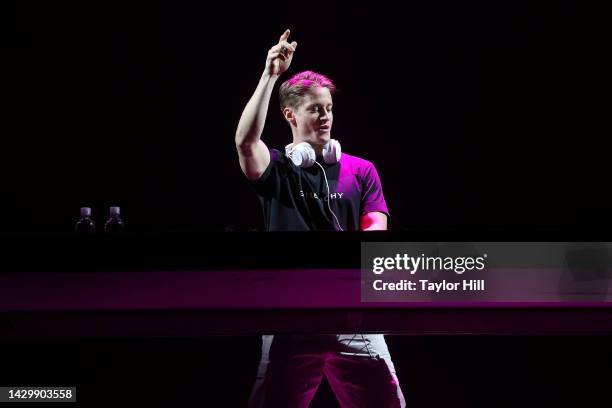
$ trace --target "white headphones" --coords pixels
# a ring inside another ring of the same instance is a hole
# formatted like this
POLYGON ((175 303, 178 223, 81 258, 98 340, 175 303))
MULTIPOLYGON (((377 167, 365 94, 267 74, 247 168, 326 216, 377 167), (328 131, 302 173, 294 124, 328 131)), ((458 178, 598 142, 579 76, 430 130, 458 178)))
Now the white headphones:
MULTIPOLYGON (((312 146, 307 142, 301 142, 291 148, 288 144, 285 149, 286 156, 298 167, 307 168, 312 166, 316 161, 316 154, 312 146)), ((323 148, 322 152, 325 163, 332 164, 339 162, 341 155, 341 147, 339 142, 334 139, 330 139, 328 143, 323 148)))
MULTIPOLYGON (((316 161, 316 154, 312 146, 307 142, 300 142, 291 149, 290 144, 286 146, 285 151, 287 157, 291 160, 293 164, 299 167, 306 168, 310 167, 316 164, 320 167, 324 175, 327 188, 328 197, 330 196, 330 189, 329 182, 327 178, 325 170, 321 164, 316 161)), ((339 162, 341 155, 341 147, 338 141, 334 139, 330 139, 328 143, 323 147, 322 152, 325 163, 332 164, 339 162)), ((327 202, 328 207, 335 220, 340 231, 344 231, 336 215, 333 211, 330 204, 330 200, 328 198, 327 202)))

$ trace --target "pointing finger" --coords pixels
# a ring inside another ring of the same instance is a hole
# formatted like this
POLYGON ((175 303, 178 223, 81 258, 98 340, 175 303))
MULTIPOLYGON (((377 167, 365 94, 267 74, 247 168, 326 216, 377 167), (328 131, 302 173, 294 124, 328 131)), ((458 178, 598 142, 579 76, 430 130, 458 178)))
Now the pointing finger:
POLYGON ((281 36, 279 40, 279 43, 288 39, 290 32, 290 31, 288 28, 281 36))

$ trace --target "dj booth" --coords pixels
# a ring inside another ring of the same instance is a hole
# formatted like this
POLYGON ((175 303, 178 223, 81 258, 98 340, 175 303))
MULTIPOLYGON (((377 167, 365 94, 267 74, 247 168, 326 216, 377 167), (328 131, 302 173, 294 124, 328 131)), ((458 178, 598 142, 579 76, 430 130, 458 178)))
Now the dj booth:
POLYGON ((216 335, 239 335, 297 333, 338 333, 365 332, 421 335, 446 334, 612 334, 612 303, 602 302, 434 302, 361 302, 360 250, 362 242, 416 241, 415 237, 404 233, 257 233, 219 232, 198 236, 191 234, 93 236, 51 235, 2 237, 3 267, 0 272, 0 338, 164 336, 193 337, 216 335))

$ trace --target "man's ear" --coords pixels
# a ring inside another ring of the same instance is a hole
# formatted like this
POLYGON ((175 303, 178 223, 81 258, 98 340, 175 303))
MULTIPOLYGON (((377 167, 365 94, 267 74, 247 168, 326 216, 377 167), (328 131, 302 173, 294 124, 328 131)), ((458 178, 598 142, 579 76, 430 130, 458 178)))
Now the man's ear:
POLYGON ((293 110, 291 108, 285 107, 282 112, 285 118, 289 123, 290 124, 296 127, 297 127, 297 124, 293 110))

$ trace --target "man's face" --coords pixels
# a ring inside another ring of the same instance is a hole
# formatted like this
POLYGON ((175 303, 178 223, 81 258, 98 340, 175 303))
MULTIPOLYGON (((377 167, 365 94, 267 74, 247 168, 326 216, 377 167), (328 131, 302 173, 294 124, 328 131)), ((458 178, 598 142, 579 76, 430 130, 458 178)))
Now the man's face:
POLYGON ((322 87, 313 87, 308 90, 304 96, 298 108, 294 112, 294 116, 297 127, 297 133, 299 140, 322 146, 330 140, 330 134, 333 120, 332 105, 332 97, 328 88, 322 87))

